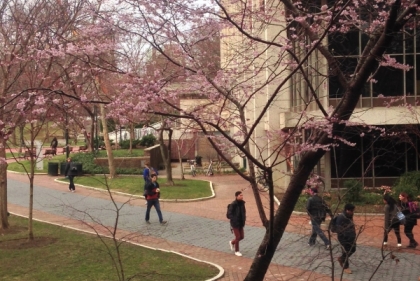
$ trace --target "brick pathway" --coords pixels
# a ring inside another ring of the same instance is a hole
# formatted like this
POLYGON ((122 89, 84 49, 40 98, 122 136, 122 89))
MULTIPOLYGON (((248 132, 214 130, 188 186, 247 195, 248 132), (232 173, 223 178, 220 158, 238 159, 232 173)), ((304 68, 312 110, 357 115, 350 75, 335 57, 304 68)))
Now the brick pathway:
MULTIPOLYGON (((163 215, 173 213, 198 217, 225 222, 226 205, 234 199, 234 191, 243 190, 245 199, 247 203, 247 226, 257 228, 261 225, 249 185, 237 175, 225 175, 224 176, 202 177, 196 179, 207 179, 213 182, 216 196, 212 199, 203 201, 185 202, 161 202, 163 215)), ((251 256, 245 257, 237 257, 228 251, 213 250, 202 247, 144 234, 139 231, 126 231, 119 231, 119 236, 141 244, 178 252, 205 261, 220 265, 225 271, 225 275, 218 280, 243 280, 252 262, 251 256)), ((312 271, 307 271, 295 266, 283 266, 273 261, 266 276, 266 280, 331 280, 331 277, 312 271)), ((360 237, 358 244, 376 248, 380 248, 382 233, 383 218, 379 216, 357 216, 355 220, 357 224, 365 224, 366 226, 360 237)), ((34 218, 80 229, 85 229, 86 225, 77 220, 41 211, 35 211, 34 218)), ((306 215, 293 215, 286 231, 300 235, 308 235, 310 228, 306 215)), ((59 191, 66 192, 67 186, 53 181, 53 177, 45 175, 37 175, 35 181, 36 185, 59 191)), ((83 196, 103 199, 107 200, 109 196, 105 193, 78 187, 76 193, 83 196)), ((16 204, 9 204, 9 211, 23 215, 27 215, 27 209, 16 204)), ((27 177, 20 174, 8 173, 9 179, 27 183, 27 177)), ((245 241, 240 245, 259 244, 261 240, 252 240, 246 235, 252 231, 245 228, 245 241)), ((144 200, 130 200, 132 206, 144 207, 144 200)), ((114 199, 118 202, 126 202, 128 197, 116 194, 114 199)), ((418 250, 404 249, 400 252, 411 254, 418 254, 418 250)), ((264 206, 268 206, 267 193, 262 193, 264 206)), ((395 237, 391 232, 389 242, 395 243, 395 237)), ((417 226, 414 234, 420 239, 420 232, 417 226)), ((224 237, 220 243, 227 247, 227 241, 224 237)), ((213 233, 211 238, 217 240, 217 233, 213 233)), ((406 238, 403 234, 403 245, 408 243, 406 238)), ((300 248, 301 252, 306 250, 300 248)), ((35 199, 37 194, 35 191, 35 199)))

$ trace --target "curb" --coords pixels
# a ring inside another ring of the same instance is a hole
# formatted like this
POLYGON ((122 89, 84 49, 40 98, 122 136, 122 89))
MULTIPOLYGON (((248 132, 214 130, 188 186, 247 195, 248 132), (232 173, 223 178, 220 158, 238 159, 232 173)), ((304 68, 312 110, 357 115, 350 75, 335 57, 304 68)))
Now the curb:
MULTIPOLYGON (((159 199, 159 201, 166 202, 185 202, 202 201, 211 199, 215 197, 215 194, 213 184, 211 181, 206 181, 210 183, 210 188, 212 195, 207 197, 203 197, 191 199, 159 199)), ((144 195, 135 195, 127 193, 117 191, 113 191, 106 189, 99 188, 95 187, 87 186, 79 184, 75 184, 75 186, 82 187, 88 189, 90 189, 102 192, 109 192, 115 194, 138 198, 140 199, 144 199, 144 195)), ((56 178, 55 177, 54 181, 61 184, 66 184, 68 183, 63 181, 56 178)))
MULTIPOLYGON (((214 263, 194 258, 190 256, 174 251, 173 251, 157 248, 152 247, 138 243, 132 242, 128 240, 124 239, 116 239, 120 241, 121 241, 145 248, 153 250, 171 253, 188 258, 189 259, 208 264, 215 267, 219 270, 219 274, 218 274, 214 277, 204 280, 207 281, 215 281, 219 279, 224 276, 224 269, 220 266, 214 263)), ((80 232, 86 233, 98 236, 98 233, 93 232, 85 230, 82 230, 77 228, 55 223, 50 222, 33 218, 33 220, 44 223, 57 226, 62 227, 80 232)), ((26 216, 14 213, 11 212, 10 214, 28 219, 28 217, 26 216)), ((113 239, 113 237, 108 235, 99 235, 102 237, 113 239)))

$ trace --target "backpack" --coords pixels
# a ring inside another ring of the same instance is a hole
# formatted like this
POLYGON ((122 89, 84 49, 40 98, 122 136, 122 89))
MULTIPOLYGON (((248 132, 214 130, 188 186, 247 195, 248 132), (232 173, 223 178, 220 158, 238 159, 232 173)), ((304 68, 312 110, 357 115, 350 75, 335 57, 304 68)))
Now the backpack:
POLYGON ((232 204, 228 204, 227 206, 227 210, 226 215, 227 219, 230 219, 229 214, 229 209, 231 205, 232 204))
POLYGON ((331 232, 333 233, 337 233, 338 231, 337 219, 339 215, 336 216, 331 219, 331 221, 329 227, 331 232))
MULTIPOLYGON (((231 203, 227 205, 227 209, 226 216, 228 219, 231 219, 231 217, 229 217, 229 210, 231 207, 232 206, 236 206, 231 204, 233 203, 231 203)), ((232 211, 233 213, 233 210, 232 211)))

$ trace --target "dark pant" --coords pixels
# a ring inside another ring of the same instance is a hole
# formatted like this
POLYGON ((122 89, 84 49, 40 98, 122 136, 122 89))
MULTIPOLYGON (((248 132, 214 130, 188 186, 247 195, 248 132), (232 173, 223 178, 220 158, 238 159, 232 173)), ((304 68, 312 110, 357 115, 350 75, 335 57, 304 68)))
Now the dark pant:
POLYGON ((385 229, 384 236, 384 240, 382 241, 387 242, 388 240, 388 233, 393 229, 397 238, 397 243, 400 244, 401 244, 400 226, 400 223, 398 222, 393 224, 387 229, 385 229))
POLYGON ((157 212, 159 219, 159 220, 162 224, 163 219, 160 207, 160 204, 158 199, 155 199, 151 200, 147 200, 147 208, 145 218, 146 221, 149 221, 150 217, 150 211, 152 206, 154 206, 157 212))
POLYGON ((309 240, 309 244, 311 245, 315 244, 317 235, 322 239, 325 245, 329 245, 330 243, 328 239, 323 232, 320 226, 322 222, 322 219, 320 218, 311 218, 312 232, 312 233, 309 240))
POLYGON ((408 239, 409 239, 410 243, 411 244, 415 244, 416 242, 414 238, 413 232, 412 231, 415 225, 414 222, 407 221, 405 225, 404 226, 404 232, 408 239))
POLYGON ((345 241, 339 241, 341 245, 342 249, 342 254, 340 258, 340 259, 343 264, 343 268, 345 269, 349 268, 349 259, 352 254, 356 251, 356 241, 349 241, 343 240, 345 241))
POLYGON ((68 176, 70 182, 69 185, 69 190, 75 190, 74 179, 75 176, 68 176))
POLYGON ((242 228, 232 228, 233 232, 235 236, 235 239, 231 241, 231 244, 235 246, 235 251, 238 252, 239 250, 239 241, 243 240, 244 238, 244 229, 242 228))

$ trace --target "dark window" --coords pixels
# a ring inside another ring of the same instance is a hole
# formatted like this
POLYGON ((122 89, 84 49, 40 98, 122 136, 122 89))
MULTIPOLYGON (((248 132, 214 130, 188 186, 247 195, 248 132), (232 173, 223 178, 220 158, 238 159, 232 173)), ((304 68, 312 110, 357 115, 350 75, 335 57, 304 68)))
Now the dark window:
POLYGON ((357 31, 351 31, 351 32, 344 34, 338 33, 334 33, 330 35, 329 36, 329 49, 335 57, 336 56, 337 56, 359 55, 359 32, 357 31))
POLYGON ((354 147, 343 144, 341 144, 330 152, 331 158, 331 164, 332 169, 331 173, 333 178, 345 178, 360 177, 362 168, 361 163, 362 163, 360 137, 356 131, 350 129, 344 134, 344 138, 345 138, 351 142, 356 144, 354 147))
MULTIPOLYGON (((374 78, 377 82, 373 84, 373 96, 376 97, 381 94, 385 96, 401 96, 404 92, 404 74, 402 70, 389 67, 380 67, 374 78)), ((402 63, 403 56, 394 56, 398 62, 402 63)))

